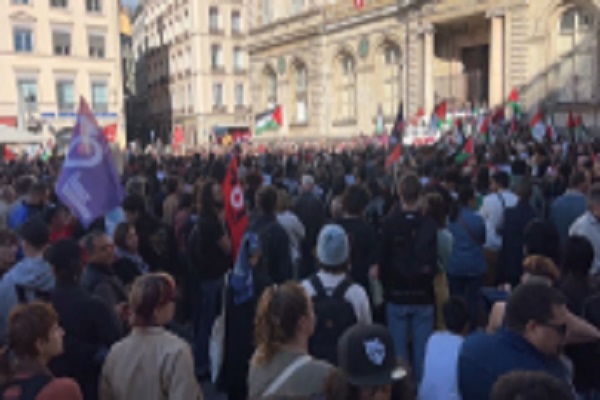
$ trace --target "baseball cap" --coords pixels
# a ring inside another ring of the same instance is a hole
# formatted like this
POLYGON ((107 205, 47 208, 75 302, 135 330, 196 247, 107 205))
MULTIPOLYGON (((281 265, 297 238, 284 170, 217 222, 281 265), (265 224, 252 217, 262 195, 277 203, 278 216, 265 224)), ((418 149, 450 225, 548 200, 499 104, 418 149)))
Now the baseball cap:
POLYGON ((388 330, 380 325, 358 324, 347 330, 341 338, 338 344, 338 361, 339 367, 348 382, 353 385, 363 387, 373 387, 386 385, 404 378, 407 374, 406 369, 398 366, 391 336, 388 330))
POLYGON ((348 261, 349 255, 349 241, 346 233, 340 225, 330 224, 324 226, 320 231, 317 242, 317 257, 321 265, 325 267, 329 266, 333 267, 341 265, 348 261))

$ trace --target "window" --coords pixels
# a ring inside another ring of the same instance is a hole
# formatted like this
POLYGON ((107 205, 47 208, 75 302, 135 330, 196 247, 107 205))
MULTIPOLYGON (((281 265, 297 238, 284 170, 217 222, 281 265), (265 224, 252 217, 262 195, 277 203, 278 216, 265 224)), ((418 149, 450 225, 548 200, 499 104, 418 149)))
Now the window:
POLYGON ((217 7, 210 7, 209 12, 209 28, 211 32, 214 32, 219 30, 219 11, 217 7))
POLYGON ((108 113, 108 85, 104 82, 93 82, 91 87, 92 107, 95 113, 108 113))
POLYGON ((51 0, 50 3, 52 8, 67 8, 68 6, 68 0, 51 0))
POLYGON ((307 106, 308 102, 307 87, 307 71, 306 66, 302 63, 298 63, 295 67, 295 111, 296 109, 295 119, 297 123, 305 123, 307 120, 307 106))
POLYGON ((87 12, 92 13, 100 13, 102 10, 102 0, 86 0, 86 6, 87 12))
POLYGON ((234 67, 235 71, 242 71, 244 67, 243 62, 243 53, 241 49, 242 48, 237 47, 235 48, 234 49, 233 55, 234 61, 234 67))
POLYGON ((263 24, 267 24, 271 22, 272 22, 273 16, 272 4, 272 0, 263 0, 263 24))
POLYGON ((354 58, 349 55, 343 55, 340 60, 339 68, 341 69, 341 73, 338 78, 338 86, 337 90, 339 94, 337 114, 340 119, 349 119, 354 118, 356 110, 356 86, 355 65, 354 58))
POLYGON ((564 12, 560 18, 556 40, 556 58, 561 61, 557 64, 552 80, 556 87, 559 102, 582 102, 597 101, 598 85, 599 81, 598 70, 598 51, 596 30, 597 22, 592 13, 583 7, 572 7, 564 12))
POLYGON ((28 111, 36 111, 37 109, 38 96, 37 95, 37 81, 30 79, 19 79, 17 83, 19 97, 23 102, 25 104, 28 111))
POLYGON ((236 84, 235 87, 235 105, 238 106, 243 106, 244 104, 244 85, 242 84, 236 84))
POLYGON ((63 113, 68 112, 73 112, 75 107, 74 100, 74 85, 73 81, 69 80, 59 80, 56 84, 56 98, 58 106, 58 111, 63 113))
POLYGON ((220 45, 216 44, 211 46, 211 63, 212 69, 221 69, 222 67, 222 50, 220 45))
POLYGON ((89 57, 94 58, 105 58, 105 38, 103 35, 93 34, 88 35, 89 53, 89 57))
POLYGON ((234 11, 232 12, 231 21, 231 27, 232 33, 237 34, 241 33, 241 15, 239 11, 234 11))
POLYGON ((53 34, 53 43, 54 55, 59 55, 66 56, 71 54, 71 34, 66 32, 62 32, 54 31, 53 34))
POLYGON ((27 28, 15 28, 13 32, 14 38, 14 51, 22 53, 31 53, 33 50, 33 34, 31 29, 27 28))
POLYGON ((12 4, 19 5, 29 5, 31 1, 32 0, 12 0, 12 4))
POLYGON ((190 83, 188 86, 188 98, 189 112, 193 112, 194 106, 194 93, 192 84, 190 83))
POLYGON ((213 84, 213 106, 215 107, 219 107, 223 106, 223 85, 220 83, 217 83, 213 84))
POLYGON ((400 84, 402 79, 402 69, 400 57, 400 48, 394 43, 389 43, 384 47, 383 56, 383 60, 381 72, 377 75, 382 85, 380 90, 383 108, 382 111, 385 116, 392 116, 397 112, 399 100, 402 96, 400 84))
POLYGON ((304 0, 292 0, 292 10, 294 14, 297 14, 303 11, 304 10, 305 2, 304 0))
POLYGON ((266 105, 271 106, 276 104, 278 99, 277 98, 278 86, 276 73, 270 68, 266 68, 264 72, 264 78, 265 82, 264 84, 266 89, 265 94, 265 101, 266 105))

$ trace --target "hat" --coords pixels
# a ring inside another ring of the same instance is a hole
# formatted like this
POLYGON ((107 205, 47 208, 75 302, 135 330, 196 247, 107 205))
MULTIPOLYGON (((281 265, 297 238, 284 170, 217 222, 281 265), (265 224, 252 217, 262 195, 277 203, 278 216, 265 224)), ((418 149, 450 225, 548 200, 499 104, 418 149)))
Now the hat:
POLYGON ((341 338, 338 344, 338 361, 339 367, 348 382, 353 385, 363 387, 383 386, 404 378, 407 374, 406 368, 398 367, 391 335, 387 329, 380 325, 372 325, 358 324, 347 330, 341 338))
POLYGON ((349 242, 347 234, 341 226, 332 224, 330 224, 323 227, 319 234, 317 242, 317 257, 321 265, 325 267, 329 266, 333 267, 341 265, 348 261, 349 255, 349 242))

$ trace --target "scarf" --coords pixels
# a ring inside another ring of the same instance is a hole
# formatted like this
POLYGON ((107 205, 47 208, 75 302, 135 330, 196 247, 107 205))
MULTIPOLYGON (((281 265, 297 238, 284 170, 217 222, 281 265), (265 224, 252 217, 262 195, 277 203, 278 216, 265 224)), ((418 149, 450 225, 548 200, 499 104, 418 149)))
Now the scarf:
POLYGON ((250 262, 250 258, 257 254, 261 248, 259 239, 257 234, 253 233, 246 233, 243 237, 237 259, 232 272, 229 278, 229 285, 232 291, 234 304, 239 305, 248 301, 254 297, 254 286, 252 270, 252 266, 250 262))
POLYGON ((123 258, 128 260, 134 263, 141 274, 145 274, 149 272, 149 268, 140 255, 132 253, 126 250, 117 247, 115 252, 116 258, 123 258))

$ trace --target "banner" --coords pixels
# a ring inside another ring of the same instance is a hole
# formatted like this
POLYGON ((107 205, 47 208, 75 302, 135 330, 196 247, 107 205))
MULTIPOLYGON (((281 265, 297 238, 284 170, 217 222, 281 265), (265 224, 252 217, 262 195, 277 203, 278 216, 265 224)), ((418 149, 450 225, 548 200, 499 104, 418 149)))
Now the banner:
POLYGON ((85 227, 89 226, 94 220, 105 215, 109 211, 121 205, 124 194, 108 142, 97 122, 87 103, 82 97, 77 117, 77 122, 70 141, 60 175, 55 188, 58 197, 79 219, 85 227))
POLYGON ((236 259, 240 244, 248 224, 248 216, 246 212, 243 189, 239 180, 238 171, 238 159, 234 154, 227 169, 225 178, 222 185, 225 202, 225 219, 229 229, 231 240, 234 259, 236 259))

